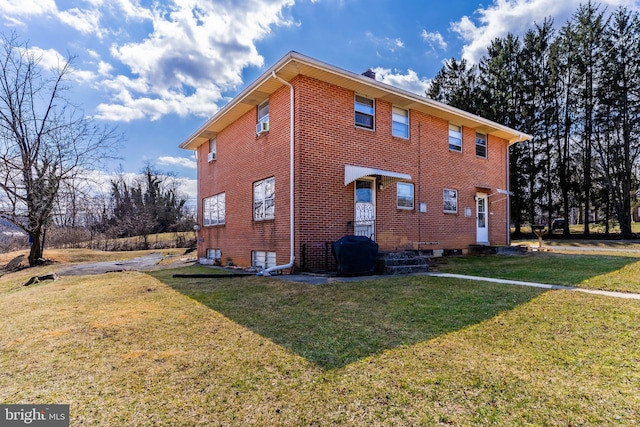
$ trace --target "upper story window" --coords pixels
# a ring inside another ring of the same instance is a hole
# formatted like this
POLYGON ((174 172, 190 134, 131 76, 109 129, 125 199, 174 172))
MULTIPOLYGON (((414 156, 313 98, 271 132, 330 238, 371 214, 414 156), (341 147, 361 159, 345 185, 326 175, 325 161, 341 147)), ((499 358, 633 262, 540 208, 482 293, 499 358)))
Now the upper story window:
POLYGON ((449 124, 449 150, 461 152, 462 150, 462 130, 461 126, 456 125, 452 124, 449 124))
POLYGON ((225 193, 221 193, 216 195, 203 199, 203 226, 221 225, 225 224, 225 193))
POLYGON ((487 136, 486 134, 476 133, 476 156, 484 158, 487 158, 487 136))
POLYGON ((253 187, 254 220, 260 220, 275 219, 275 180, 274 176, 269 178, 255 182, 253 187))
POLYGON ((258 123, 268 123, 269 119, 269 100, 267 100, 258 106, 258 123))
POLYGON ((370 99, 357 95, 355 97, 355 126, 368 129, 374 129, 375 115, 374 100, 370 99))
POLYGON ((443 209, 445 213, 458 213, 458 191, 453 189, 443 189, 443 209))
POLYGON ((211 162, 217 159, 217 145, 216 138, 211 138, 209 141, 209 146, 208 161, 211 162))
POLYGON ((396 107, 392 107, 392 135, 398 137, 409 139, 409 111, 407 110, 396 107))
POLYGON ((414 184, 410 183, 398 182, 397 185, 397 206, 399 209, 403 209, 414 210, 414 184))

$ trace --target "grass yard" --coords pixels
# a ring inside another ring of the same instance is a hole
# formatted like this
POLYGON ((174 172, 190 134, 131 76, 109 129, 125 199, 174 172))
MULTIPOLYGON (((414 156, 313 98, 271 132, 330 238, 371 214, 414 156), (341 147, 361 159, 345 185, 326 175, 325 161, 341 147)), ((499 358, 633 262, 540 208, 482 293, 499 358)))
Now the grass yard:
POLYGON ((599 255, 561 254, 540 252, 514 256, 477 256, 449 257, 437 266, 437 271, 488 277, 573 286, 603 290, 640 293, 640 258, 621 255, 599 255))
MULTIPOLYGON (((447 426, 636 426, 640 421, 640 301, 576 293, 422 276, 397 277, 313 286, 260 277, 210 279, 173 277, 174 273, 212 272, 209 268, 194 266, 143 273, 128 272, 66 278, 24 287, 27 278, 57 270, 59 263, 0 276, 0 403, 70 403, 72 426, 213 426, 330 426, 447 426)), ((525 256, 451 257, 439 268, 444 271, 626 291, 640 291, 638 257, 538 253, 525 256)), ((65 251, 46 254, 61 263, 104 259, 100 253, 65 251)), ((118 260, 142 254, 108 254, 118 260)), ((0 256, 0 263, 8 261, 14 254, 0 256)))
POLYGON ((198 279, 175 279, 171 277, 175 270, 162 270, 150 274, 182 293, 300 356, 324 369, 332 369, 342 367, 365 357, 381 353, 385 350, 404 345, 411 345, 476 324, 525 302, 541 293, 539 289, 510 287, 491 284, 481 287, 473 283, 450 280, 426 280, 422 277, 387 278, 364 282, 336 283, 320 286, 265 280, 259 277, 243 278, 243 280, 216 279, 211 283, 198 279))
MULTIPOLYGON (((291 283, 272 278, 174 279, 172 273, 203 271, 196 267, 156 271, 149 274, 130 272, 65 278, 26 287, 22 286, 28 277, 48 270, 51 266, 4 275, 0 282, 0 403, 70 403, 73 426, 212 426, 451 426, 561 426, 636 426, 640 420, 640 302, 579 293, 416 276, 316 286, 291 283)), ((597 274, 607 274, 631 264, 623 264, 597 274)))

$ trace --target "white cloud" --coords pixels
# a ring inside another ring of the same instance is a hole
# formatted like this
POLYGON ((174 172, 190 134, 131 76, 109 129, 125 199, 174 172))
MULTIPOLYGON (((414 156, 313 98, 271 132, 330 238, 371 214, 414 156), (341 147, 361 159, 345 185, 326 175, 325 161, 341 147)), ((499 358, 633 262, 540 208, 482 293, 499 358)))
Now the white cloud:
POLYGON ((438 32, 428 32, 424 29, 421 34, 422 39, 429 43, 434 51, 436 47, 444 51, 447 47, 447 44, 442 35, 438 32))
POLYGON ((39 59, 39 63, 43 68, 48 69, 56 69, 63 66, 66 63, 67 59, 62 55, 54 49, 42 49, 37 47, 33 47, 28 49, 31 54, 37 59, 39 59))
POLYGON ((21 18, 25 18, 50 14, 55 14, 57 11, 55 0, 2 0, 0 3, 0 15, 14 24, 22 24, 21 18))
POLYGON ((185 196, 188 200, 197 201, 197 180, 188 178, 176 178, 176 182, 178 183, 179 187, 179 192, 185 196))
POLYGON ((222 2, 204 2, 197 0, 174 0, 170 2, 154 2, 145 9, 138 0, 86 0, 67 8, 50 0, 1 0, 0 8, 6 20, 15 21, 54 18, 78 32, 80 36, 92 35, 104 39, 103 45, 112 46, 108 52, 85 51, 92 59, 84 64, 85 70, 76 70, 78 81, 91 82, 94 88, 107 94, 110 99, 97 106, 95 118, 113 121, 129 121, 144 118, 156 120, 168 114, 209 116, 218 110, 217 104, 224 101, 223 93, 234 90, 243 83, 243 72, 248 67, 263 68, 264 58, 259 54, 256 44, 270 33, 273 26, 294 25, 283 17, 284 10, 294 5, 294 0, 245 0, 222 2))
POLYGON ((289 25, 282 18, 282 9, 293 4, 293 0, 282 0, 270 3, 251 1, 222 4, 204 3, 193 0, 177 0, 171 8, 155 10, 153 16, 153 32, 142 41, 111 46, 111 55, 130 69, 133 75, 127 79, 115 79, 107 83, 119 94, 116 103, 99 105, 97 117, 110 120, 126 120, 142 115, 155 120, 168 113, 183 115, 192 114, 204 117, 209 116, 217 110, 216 103, 222 99, 222 92, 236 87, 242 83, 242 71, 248 67, 263 67, 264 59, 258 52, 254 43, 267 35, 272 25, 289 25))
POLYGON ((377 46, 381 47, 383 49, 393 52, 399 48, 404 48, 404 42, 400 38, 380 37, 376 36, 371 32, 367 32, 365 35, 368 41, 372 43, 377 46))
POLYGON ((162 156, 158 158, 158 165, 165 165, 176 166, 193 169, 197 169, 197 164, 194 158, 178 157, 166 156, 162 156))
MULTIPOLYGON (((521 35, 536 23, 542 23, 545 18, 553 17, 555 25, 562 26, 585 0, 494 0, 491 5, 477 9, 473 17, 463 16, 459 21, 451 23, 451 30, 457 33, 466 44, 463 48, 462 57, 473 63, 477 63, 482 56, 486 54, 487 48, 495 38, 503 37, 510 33, 521 35)), ((637 0, 601 0, 597 2, 603 9, 607 7, 611 9, 623 5, 627 6, 633 9, 638 9, 637 0)))
POLYGON ((70 26, 83 34, 94 34, 100 38, 103 36, 103 31, 101 30, 100 23, 101 14, 96 10, 82 10, 77 8, 73 8, 65 11, 61 11, 57 14, 60 21, 70 26))
POLYGON ((405 75, 396 70, 392 70, 378 67, 373 69, 376 74, 376 80, 407 91, 423 96, 430 86, 431 80, 426 78, 420 78, 415 71, 409 69, 405 75))

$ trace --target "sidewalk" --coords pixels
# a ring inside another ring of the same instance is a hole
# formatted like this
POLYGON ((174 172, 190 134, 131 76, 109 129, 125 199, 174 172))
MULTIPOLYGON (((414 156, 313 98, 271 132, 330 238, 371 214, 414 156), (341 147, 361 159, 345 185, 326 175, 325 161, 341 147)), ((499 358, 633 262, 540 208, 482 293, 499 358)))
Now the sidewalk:
MULTIPOLYGON (((563 290, 580 292, 618 298, 640 300, 640 294, 589 289, 560 285, 502 279, 448 273, 430 272, 425 273, 417 273, 414 275, 422 275, 435 277, 452 278, 463 280, 467 280, 482 281, 510 285, 527 286, 553 290, 563 290)), ((381 275, 348 277, 320 275, 295 274, 297 275, 281 275, 269 276, 276 279, 313 285, 323 285, 331 283, 348 282, 368 280, 373 280, 381 278, 403 277, 400 275, 395 276, 389 275, 379 276, 381 275)))
POLYGON ((424 273, 424 274, 435 277, 458 278, 456 279, 482 281, 504 284, 534 287, 555 290, 567 290, 619 298, 640 300, 640 294, 589 289, 568 286, 547 284, 540 283, 501 279, 464 275, 456 274, 431 272, 433 273, 424 273))

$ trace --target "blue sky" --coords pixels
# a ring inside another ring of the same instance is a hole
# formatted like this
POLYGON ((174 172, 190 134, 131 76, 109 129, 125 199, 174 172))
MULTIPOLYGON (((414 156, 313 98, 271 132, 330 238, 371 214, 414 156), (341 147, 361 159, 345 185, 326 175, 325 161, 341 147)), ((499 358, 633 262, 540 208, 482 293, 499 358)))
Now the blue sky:
MULTIPOLYGON (((125 172, 138 173, 148 160, 162 170, 174 172, 183 182, 182 191, 194 197, 196 172, 193 152, 178 149, 178 145, 235 95, 287 52, 293 50, 353 72, 375 69, 378 80, 422 94, 445 60, 454 57, 476 62, 485 52, 490 40, 510 33, 521 34, 547 17, 553 18, 557 26, 563 25, 581 4, 580 0, 494 0, 476 1, 378 0, 2 0, 0 4, 0 31, 6 34, 15 31, 21 39, 41 54, 43 66, 54 63, 56 56, 75 55, 71 98, 82 106, 86 114, 117 128, 126 137, 120 160, 104 166, 97 174, 107 177, 121 167, 125 172)), ((595 3, 612 10, 621 5, 640 11, 640 0, 601 0, 595 3)))

